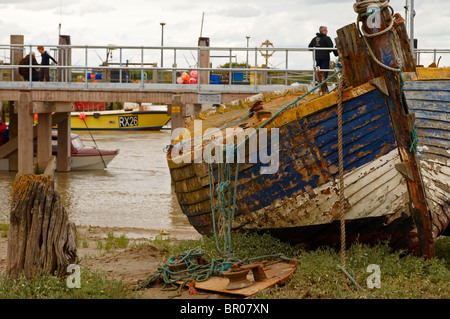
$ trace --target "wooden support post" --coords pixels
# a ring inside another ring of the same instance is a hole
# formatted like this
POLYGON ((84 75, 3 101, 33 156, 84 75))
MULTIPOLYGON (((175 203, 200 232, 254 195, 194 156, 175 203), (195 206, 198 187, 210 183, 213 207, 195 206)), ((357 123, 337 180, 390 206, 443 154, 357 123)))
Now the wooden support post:
POLYGON ((19 96, 18 111, 18 158, 18 173, 32 174, 34 172, 33 167, 34 152, 33 139, 33 116, 31 112, 32 107, 31 94, 30 92, 20 92, 19 96))
MULTIPOLYGON (((24 54, 24 48, 20 46, 16 47, 12 47, 10 51, 10 60, 12 65, 18 65, 20 60, 23 58, 24 54)), ((22 35, 11 35, 10 38, 10 44, 17 45, 23 45, 24 43, 24 36, 22 35)), ((22 81, 23 77, 18 73, 18 69, 16 69, 11 71, 12 79, 14 81, 22 81)))
POLYGON ((38 115, 37 144, 37 156, 38 172, 41 173, 45 170, 48 164, 50 158, 52 154, 52 140, 51 113, 42 113, 38 115))
MULTIPOLYGON (((71 64, 71 49, 64 48, 59 51, 58 60, 61 66, 70 66, 71 64)), ((71 72, 69 71, 72 69, 61 69, 58 73, 58 81, 63 82, 70 82, 70 76, 71 72)), ((69 35, 60 35, 59 42, 60 45, 69 45, 71 44, 71 40, 69 35)))
MULTIPOLYGON (((413 143, 413 139, 411 129, 411 124, 406 98, 401 90, 399 73, 386 69, 384 75, 389 93, 390 99, 387 99, 389 109, 391 116, 391 122, 394 130, 401 159, 403 163, 403 170, 408 172, 406 180, 411 202, 411 213, 417 228, 419 239, 419 253, 426 258, 432 258, 434 255, 434 242, 431 225, 430 214, 428 210, 425 192, 415 152, 412 147, 413 143)), ((394 69, 399 67, 396 62, 395 53, 396 48, 392 46, 396 39, 393 32, 388 32, 368 39, 369 43, 372 47, 376 58, 384 63, 389 67, 394 69)), ((364 16, 361 20, 367 33, 381 32, 386 29, 393 18, 388 9, 384 9, 381 15, 380 28, 377 30, 367 27, 367 16, 364 16)))
POLYGON ((71 132, 70 127, 70 113, 66 112, 60 114, 65 114, 65 117, 58 124, 58 135, 57 158, 57 172, 66 172, 70 171, 71 167, 70 162, 71 138, 70 139, 71 132))
MULTIPOLYGON (((10 106, 9 113, 9 137, 10 141, 15 138, 18 138, 18 117, 17 115, 18 101, 10 101, 9 108, 10 106)), ((9 170, 12 171, 17 171, 18 169, 18 151, 17 149, 8 155, 9 161, 9 170)))
POLYGON ((182 127, 184 127, 184 115, 186 111, 184 106, 182 104, 181 99, 181 95, 174 95, 172 104, 170 105, 171 123, 171 132, 172 132, 176 129, 182 127))
MULTIPOLYGON (((201 50, 200 52, 199 63, 199 67, 202 68, 209 68, 210 66, 210 51, 208 50, 201 50)), ((200 71, 198 75, 198 78, 199 84, 209 84, 210 76, 210 71, 200 71)), ((198 46, 201 47, 209 47, 210 43, 209 38, 204 37, 200 37, 198 41, 198 46)))

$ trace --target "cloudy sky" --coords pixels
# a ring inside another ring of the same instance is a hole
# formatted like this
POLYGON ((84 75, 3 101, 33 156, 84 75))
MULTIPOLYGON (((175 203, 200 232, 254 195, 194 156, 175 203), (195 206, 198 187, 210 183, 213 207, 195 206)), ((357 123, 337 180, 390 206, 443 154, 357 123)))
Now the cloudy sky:
MULTIPOLYGON (((164 46, 196 46, 201 32, 202 13, 204 18, 202 35, 210 38, 211 47, 245 47, 247 43, 246 36, 250 36, 250 47, 259 47, 267 38, 277 47, 306 47, 320 25, 328 25, 329 35, 334 39, 337 29, 355 21, 356 15, 353 10, 354 0, 330 0, 326 1, 308 0, 226 0, 126 0, 0 0, 0 11, 2 15, 0 22, 0 44, 9 44, 11 33, 24 35, 26 44, 58 44, 58 26, 61 22, 61 33, 71 35, 72 45, 106 45, 111 44, 125 46, 159 46, 161 42, 161 22, 165 22, 164 33, 164 46)), ((450 0, 431 0, 423 1, 415 0, 415 35, 419 40, 419 48, 437 48, 450 49, 450 0)), ((404 16, 406 0, 391 0, 390 5, 404 16)), ((284 57, 282 53, 272 58, 271 66, 283 65, 284 57)), ((181 59, 191 64, 195 58, 193 54, 184 53, 181 59)), ((243 56, 239 56, 238 62, 245 62, 243 56)))

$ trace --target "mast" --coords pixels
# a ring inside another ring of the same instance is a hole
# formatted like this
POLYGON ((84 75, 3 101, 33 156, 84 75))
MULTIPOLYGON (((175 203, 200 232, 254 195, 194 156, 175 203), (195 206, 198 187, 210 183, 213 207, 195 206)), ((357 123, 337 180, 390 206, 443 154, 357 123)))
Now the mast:
POLYGON ((414 45, 414 19, 415 15, 414 4, 414 0, 410 0, 409 13, 409 27, 410 43, 411 51, 413 55, 414 59, 416 57, 414 45))

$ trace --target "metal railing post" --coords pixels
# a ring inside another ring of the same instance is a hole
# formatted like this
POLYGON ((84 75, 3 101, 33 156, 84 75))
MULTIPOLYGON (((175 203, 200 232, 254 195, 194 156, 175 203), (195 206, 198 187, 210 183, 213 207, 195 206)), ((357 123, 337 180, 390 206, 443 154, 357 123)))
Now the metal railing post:
POLYGON ((313 72, 313 85, 315 85, 316 81, 315 65, 316 63, 315 64, 316 58, 316 50, 317 49, 313 48, 313 68, 312 66, 313 72))
POLYGON ((288 85, 288 70, 287 72, 288 68, 288 49, 286 49, 286 62, 285 66, 286 70, 285 77, 285 85, 288 85))
POLYGON ((32 77, 33 79, 32 72, 32 47, 30 44, 29 57, 29 83, 31 89, 32 87, 32 77))
POLYGON ((85 87, 88 88, 88 75, 87 77, 88 71, 88 47, 86 44, 85 49, 85 69, 84 67, 85 75, 85 87))
POLYGON ((119 72, 119 83, 122 83, 122 48, 120 48, 119 53, 119 69, 120 67, 119 72))
POLYGON ((145 48, 141 47, 141 82, 140 80, 141 84, 141 90, 143 90, 144 86, 143 78, 144 76, 144 49, 145 48))
POLYGON ((257 56, 258 52, 257 47, 255 47, 255 62, 254 71, 255 69, 254 76, 254 87, 256 92, 257 90, 257 81, 258 83, 257 74, 257 60, 258 54, 257 56))

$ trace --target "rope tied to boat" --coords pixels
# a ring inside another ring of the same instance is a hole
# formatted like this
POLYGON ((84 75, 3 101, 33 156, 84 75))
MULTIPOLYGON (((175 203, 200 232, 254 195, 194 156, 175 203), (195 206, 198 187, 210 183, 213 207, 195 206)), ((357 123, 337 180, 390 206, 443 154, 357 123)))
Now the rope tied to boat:
POLYGON ((235 171, 234 182, 232 183, 230 159, 230 154, 234 154, 235 150, 238 156, 239 152, 234 145, 226 145, 227 155, 228 153, 226 163, 217 163, 217 170, 218 180, 216 189, 218 202, 217 207, 214 203, 215 194, 214 185, 214 176, 211 158, 211 154, 209 154, 208 174, 210 187, 211 219, 212 217, 213 233, 215 238, 217 251, 223 255, 227 255, 231 253, 232 246, 231 243, 231 235, 232 225, 237 205, 237 189, 239 169, 239 161, 237 161, 235 171), (219 243, 219 237, 223 237, 222 249, 219 243), (215 214, 216 211, 221 214, 216 218, 215 214), (228 152, 232 147, 233 153, 228 152))
POLYGON ((357 1, 354 5, 354 11, 358 14, 356 22, 357 27, 360 32, 362 31, 363 37, 370 55, 375 62, 380 66, 390 71, 395 72, 402 72, 403 68, 401 67, 402 62, 398 55, 396 51, 394 51, 396 62, 398 66, 397 68, 390 67, 379 60, 375 55, 367 39, 383 35, 390 31, 395 32, 395 28, 393 28, 395 21, 394 12, 393 8, 389 4, 390 0, 355 0, 357 1), (366 16, 370 16, 378 12, 381 14, 382 10, 386 9, 390 9, 392 18, 390 24, 383 30, 377 32, 371 33, 367 33, 364 28, 360 28, 360 22, 362 17, 366 16))
POLYGON ((338 107, 337 111, 338 115, 338 146, 339 168, 339 215, 340 221, 341 243, 341 261, 343 272, 343 278, 344 286, 347 290, 349 289, 346 280, 345 276, 346 266, 346 239, 345 220, 345 216, 346 202, 344 190, 345 190, 344 179, 344 169, 343 140, 343 92, 345 85, 345 77, 341 74, 338 79, 338 107))

